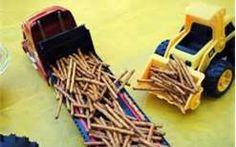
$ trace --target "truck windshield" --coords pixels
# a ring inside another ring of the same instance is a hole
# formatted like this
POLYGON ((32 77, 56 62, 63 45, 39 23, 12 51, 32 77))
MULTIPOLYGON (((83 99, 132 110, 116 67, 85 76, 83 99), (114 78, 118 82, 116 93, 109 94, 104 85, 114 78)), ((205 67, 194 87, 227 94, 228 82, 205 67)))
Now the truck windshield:
POLYGON ((209 42, 212 38, 212 29, 211 27, 196 23, 193 23, 191 27, 191 29, 189 33, 181 40, 179 44, 176 45, 176 48, 180 50, 193 55, 200 51, 203 46, 209 42))

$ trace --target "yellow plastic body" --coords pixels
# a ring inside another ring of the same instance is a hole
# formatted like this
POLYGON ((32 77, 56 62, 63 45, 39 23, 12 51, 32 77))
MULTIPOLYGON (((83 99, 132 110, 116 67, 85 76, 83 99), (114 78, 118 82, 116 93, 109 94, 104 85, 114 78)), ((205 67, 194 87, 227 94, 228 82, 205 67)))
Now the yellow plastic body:
MULTIPOLYGON (((197 71, 192 69, 193 68, 189 68, 190 72, 190 73, 193 77, 197 87, 199 90, 198 92, 194 94, 190 94, 187 101, 185 106, 184 107, 170 101, 169 101, 168 97, 169 96, 162 92, 149 92, 157 96, 158 98, 166 100, 169 103, 175 105, 179 108, 180 108, 183 113, 187 112, 186 111, 186 110, 191 109, 193 110, 197 108, 200 103, 201 94, 203 90, 203 89, 201 86, 201 84, 204 78, 205 77, 203 73, 197 71)), ((161 69, 166 69, 167 67, 168 60, 170 60, 171 59, 163 58, 162 56, 155 54, 153 54, 149 59, 144 71, 143 75, 142 75, 141 79, 149 79, 150 77, 150 69, 152 65, 161 69)), ((139 82, 138 83, 138 87, 143 87, 148 88, 152 86, 149 83, 139 82)))
POLYGON ((217 85, 217 89, 221 92, 226 90, 231 82, 233 77, 233 72, 230 70, 228 69, 224 71, 220 77, 218 82, 217 85))
POLYGON ((199 71, 204 72, 208 66, 210 62, 215 56, 216 54, 222 52, 225 47, 226 42, 228 41, 235 36, 235 32, 234 31, 227 36, 225 36, 225 28, 230 22, 234 23, 234 17, 229 16, 225 16, 225 8, 223 8, 215 6, 211 6, 201 3, 196 3, 189 5, 186 9, 186 14, 184 28, 183 30, 170 40, 170 42, 166 50, 164 57, 169 58, 169 57, 172 53, 184 61, 188 61, 191 62, 191 65, 193 69, 197 69, 199 71), (180 50, 176 49, 176 45, 187 35, 190 31, 193 23, 196 23, 208 26, 213 29, 212 30, 213 34, 212 35, 212 39, 201 48, 197 53, 193 55, 180 50))
MULTIPOLYGON (((191 62, 190 72, 193 76, 196 82, 198 87, 200 90, 195 94, 191 94, 188 99, 186 105, 183 107, 173 103, 168 100, 168 96, 160 92, 151 92, 161 99, 165 99, 168 103, 173 104, 180 108, 184 114, 186 110, 190 109, 195 110, 200 103, 201 94, 203 90, 201 84, 204 78, 204 74, 203 74, 213 58, 214 58, 216 54, 222 52, 225 47, 226 42, 233 38, 235 35, 235 31, 231 32, 228 36, 225 36, 225 27, 230 23, 234 23, 234 17, 229 16, 225 16, 225 9, 220 7, 214 6, 210 6, 203 3, 193 3, 186 8, 186 15, 185 20, 184 29, 177 34, 176 36, 171 39, 165 52, 164 57, 157 55, 152 55, 149 60, 145 68, 144 73, 142 77, 144 79, 149 77, 150 66, 155 65, 161 68, 165 69, 167 63, 171 54, 173 54, 182 60, 191 62), (190 31, 193 23, 201 24, 212 28, 212 39, 201 48, 197 53, 193 55, 183 51, 176 49, 176 45, 180 43, 183 39, 190 31)), ((151 86, 146 83, 139 83, 139 86, 142 87, 151 86)))

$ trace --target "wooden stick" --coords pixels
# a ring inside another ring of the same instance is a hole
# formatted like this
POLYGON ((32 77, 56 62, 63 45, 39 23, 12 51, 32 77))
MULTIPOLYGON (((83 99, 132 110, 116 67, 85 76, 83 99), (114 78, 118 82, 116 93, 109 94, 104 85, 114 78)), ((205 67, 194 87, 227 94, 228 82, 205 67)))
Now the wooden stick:
POLYGON ((102 145, 107 145, 102 141, 91 141, 83 143, 88 146, 102 145))
POLYGON ((114 98, 116 99, 117 98, 117 94, 115 92, 106 80, 102 75, 102 80, 106 85, 108 89, 111 93, 114 98))
MULTIPOLYGON (((111 133, 112 132, 110 132, 107 130, 105 131, 108 137, 113 145, 116 146, 115 141, 111 133)), ((99 118, 102 125, 106 126, 107 125, 105 121, 101 116, 100 118, 99 118)))
POLYGON ((76 103, 74 99, 60 87, 56 85, 53 86, 60 92, 73 103, 76 103))
POLYGON ((60 113, 63 100, 63 96, 61 97, 60 97, 57 107, 55 118, 56 119, 58 119, 60 113))
POLYGON ((69 63, 67 76, 66 86, 66 90, 69 90, 71 77, 72 67, 73 62, 71 58, 69 63))
MULTIPOLYGON (((137 126, 149 127, 153 125, 154 125, 154 124, 150 122, 147 122, 134 120, 132 122, 137 126)), ((155 125, 155 127, 160 128, 164 127, 161 125, 155 125)))
POLYGON ((64 80, 62 75, 60 73, 54 66, 50 66, 55 74, 57 78, 58 77, 62 82, 64 80))
POLYGON ((128 134, 125 138, 125 139, 124 143, 122 147, 127 147, 128 143, 131 138, 130 134, 129 136, 128 134))
POLYGON ((87 119, 87 116, 83 114, 75 113, 74 115, 75 117, 87 119))
POLYGON ((140 142, 149 147, 153 147, 156 146, 152 143, 148 141, 143 138, 139 138, 140 142))
POLYGON ((102 141, 107 145, 105 146, 112 147, 112 145, 104 138, 102 138, 102 141))
POLYGON ((148 142, 150 142, 152 138, 154 127, 155 127, 154 124, 152 124, 149 131, 147 139, 148 142))
POLYGON ((126 77, 121 85, 118 90, 118 92, 127 84, 125 83, 129 83, 128 82, 134 73, 135 71, 136 70, 132 70, 126 77))
POLYGON ((134 132, 133 131, 125 130, 127 129, 122 129, 114 127, 107 126, 95 124, 91 124, 91 127, 99 129, 105 129, 106 130, 118 132, 123 134, 134 135, 134 132))
POLYGON ((158 88, 154 87, 133 87, 133 90, 146 91, 165 91, 165 89, 161 88, 156 87, 158 88))
POLYGON ((118 115, 109 105, 105 104, 105 105, 107 109, 114 117, 115 118, 122 124, 125 128, 130 129, 130 128, 118 115))
POLYGON ((73 117, 74 113, 74 108, 73 104, 69 105, 71 106, 70 111, 70 113, 73 117))
POLYGON ((128 70, 126 70, 113 82, 116 83, 122 79, 128 72, 128 70))
POLYGON ((58 61, 57 59, 56 64, 58 68, 58 70, 59 72, 62 77, 62 81, 64 81, 66 77, 63 72, 62 65, 61 66, 59 59, 58 61))
POLYGON ((94 103, 94 107, 103 114, 109 119, 117 126, 121 128, 122 128, 122 125, 109 113, 101 107, 96 103, 94 103))
POLYGON ((154 81, 152 79, 138 79, 137 82, 143 82, 146 83, 144 82, 151 83, 154 81))
POLYGON ((59 61, 61 65, 62 71, 66 79, 67 76, 67 73, 66 66, 63 60, 61 58, 60 61, 59 61))
POLYGON ((176 75, 176 72, 167 70, 163 70, 156 67, 153 67, 153 65, 150 69, 155 72, 162 73, 168 75, 176 75))
POLYGON ((102 75, 111 87, 114 91, 116 94, 118 91, 118 90, 116 86, 109 77, 105 74, 102 75))
POLYGON ((135 124, 131 122, 133 121, 130 121, 127 117, 126 119, 125 115, 122 114, 117 112, 118 115, 128 124, 133 128, 135 132, 137 132, 140 136, 145 137, 143 133, 134 125, 135 124))
POLYGON ((113 133, 112 131, 115 142, 116 146, 120 146, 120 143, 117 132, 114 131, 113 133))
POLYGON ((75 78, 77 82, 78 81, 82 81, 91 83, 96 84, 101 86, 105 86, 106 85, 96 80, 94 80, 86 78, 75 78))
POLYGON ((86 110, 86 114, 87 120, 88 132, 91 128, 91 124, 90 117, 89 110, 86 110))
POLYGON ((72 93, 74 88, 75 78, 76 67, 76 63, 73 63, 72 68, 72 73, 71 77, 70 90, 69 88, 70 93, 72 93))

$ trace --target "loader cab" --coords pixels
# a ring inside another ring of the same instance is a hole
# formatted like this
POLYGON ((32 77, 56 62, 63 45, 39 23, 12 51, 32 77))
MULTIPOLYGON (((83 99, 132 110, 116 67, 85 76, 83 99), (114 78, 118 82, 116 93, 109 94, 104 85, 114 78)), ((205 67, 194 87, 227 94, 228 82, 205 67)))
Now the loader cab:
POLYGON ((176 49, 180 50, 181 51, 185 52, 189 54, 194 55, 198 53, 213 37, 213 32, 211 27, 202 24, 196 23, 194 22, 191 26, 191 28, 188 34, 176 45, 176 49))
MULTIPOLYGON (((198 69, 200 64, 201 60, 204 55, 209 53, 209 60, 211 60, 216 54, 224 49, 226 36, 225 38, 224 21, 225 13, 225 9, 220 7, 213 7, 209 8, 207 5, 201 4, 194 4, 189 6, 186 10, 186 14, 184 27, 178 35, 170 41, 170 44, 168 45, 167 52, 164 56, 169 56, 172 54, 174 54, 180 58, 185 61, 186 64, 194 68, 194 69, 198 69)), ((206 69, 199 69, 200 72, 206 69)))

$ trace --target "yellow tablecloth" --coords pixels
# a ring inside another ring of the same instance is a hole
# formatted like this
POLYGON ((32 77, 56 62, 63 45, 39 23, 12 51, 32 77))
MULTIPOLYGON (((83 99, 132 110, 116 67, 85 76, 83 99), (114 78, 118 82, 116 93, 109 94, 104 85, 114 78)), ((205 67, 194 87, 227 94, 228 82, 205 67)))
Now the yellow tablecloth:
MULTIPOLYGON (((90 0, 39 0, 35 1, 31 0, 23 0, 19 1, 11 0, 0 0, 0 42, 3 42, 10 52, 10 63, 6 72, 0 76, 0 133, 4 134, 15 133, 19 135, 25 135, 38 142, 41 147, 70 147, 83 146, 83 142, 79 132, 73 123, 69 115, 63 107, 59 120, 55 120, 54 116, 56 108, 56 102, 54 92, 47 85, 33 68, 30 62, 26 57, 21 47, 22 34, 20 26, 23 20, 36 11, 48 6, 57 4, 65 7, 71 10, 78 24, 85 24, 90 29, 95 47, 97 52, 104 61, 110 64, 113 72, 118 74, 125 69, 136 69, 136 73, 132 80, 132 84, 135 84, 135 79, 141 75, 148 58, 153 52, 155 47, 160 41, 173 36, 181 27, 184 21, 184 9, 192 0, 148 0, 144 1, 140 0, 104 0, 100 1, 90 0)), ((178 147, 227 147, 234 146, 234 84, 230 89, 223 97, 218 99, 202 97, 202 103, 197 110, 186 115, 182 115, 178 109, 146 93, 133 91, 128 89, 137 102, 152 121, 164 124, 164 130, 167 134, 166 137, 171 145, 178 147)), ((204 0, 211 4, 217 4, 226 7, 228 13, 233 14, 234 10, 234 0, 204 0)))

